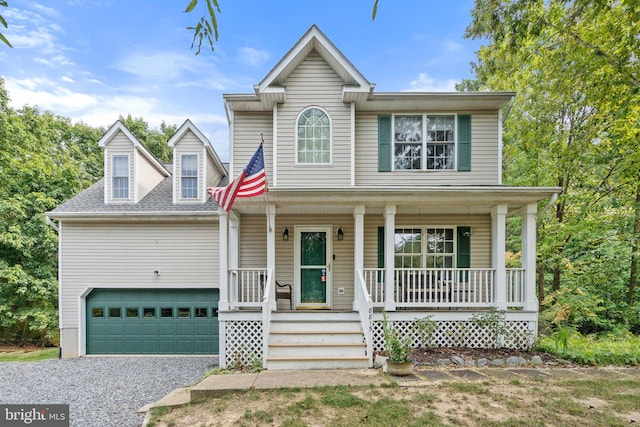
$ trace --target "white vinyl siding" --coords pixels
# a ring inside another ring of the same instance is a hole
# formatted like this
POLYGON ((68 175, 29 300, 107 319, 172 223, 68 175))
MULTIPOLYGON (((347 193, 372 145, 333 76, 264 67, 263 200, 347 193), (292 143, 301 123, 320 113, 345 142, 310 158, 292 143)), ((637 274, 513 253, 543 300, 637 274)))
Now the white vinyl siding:
POLYGON ((153 165, 145 156, 141 155, 139 150, 136 150, 137 162, 137 201, 141 200, 166 177, 157 168, 157 166, 153 165))
MULTIPOLYGON (((278 133, 278 187, 345 187, 351 184, 351 106, 342 102, 342 93, 344 82, 318 53, 312 51, 289 76, 284 84, 286 88, 286 102, 278 107, 277 125, 278 133), (332 141, 331 164, 311 165, 297 163, 296 150, 297 120, 301 112, 310 107, 318 107, 323 109, 331 119, 332 141)), ((244 125, 236 114, 235 119, 235 127, 244 125)), ((238 145, 234 140, 234 151, 238 145)), ((234 163, 234 169, 238 167, 234 163)))
POLYGON ((218 224, 213 222, 207 223, 157 223, 153 224, 73 223, 64 221, 64 238, 60 245, 60 298, 61 328, 78 328, 78 298, 87 287, 98 288, 116 288, 120 287, 141 288, 218 288, 219 264, 218 224), (159 278, 154 273, 155 269, 159 271, 159 278))
MULTIPOLYGON (((332 295, 333 309, 351 310, 353 303, 353 285, 354 281, 353 268, 353 215, 337 216, 316 216, 302 217, 295 215, 276 215, 276 266, 275 279, 282 283, 292 284, 295 294, 294 277, 294 266, 292 261, 294 257, 295 238, 294 227, 302 225, 333 225, 332 239, 333 253, 335 257, 332 268, 332 295), (338 226, 342 226, 345 236, 344 241, 337 241, 336 232, 338 226), (288 241, 282 241, 282 231, 285 227, 289 228, 290 236, 288 241), (338 288, 345 288, 344 295, 338 295, 338 288)), ((266 267, 266 219, 264 215, 242 216, 240 251, 241 255, 240 266, 246 268, 253 268, 266 267)), ((288 308, 288 301, 278 301, 279 308, 288 308)))
POLYGON ((378 114, 390 114, 386 112, 356 112, 356 186, 370 187, 383 186, 410 186, 457 185, 499 185, 499 164, 498 111, 467 112, 459 111, 455 114, 471 114, 472 129, 471 134, 472 164, 471 171, 462 173, 452 170, 426 171, 422 172, 397 170, 392 173, 378 172, 378 114))
POLYGON ((261 141, 261 133, 265 142, 263 148, 265 168, 268 182, 272 184, 273 158, 273 126, 272 112, 234 112, 233 141, 232 154, 233 162, 233 169, 230 173, 230 179, 232 179, 240 174, 258 148, 261 141))

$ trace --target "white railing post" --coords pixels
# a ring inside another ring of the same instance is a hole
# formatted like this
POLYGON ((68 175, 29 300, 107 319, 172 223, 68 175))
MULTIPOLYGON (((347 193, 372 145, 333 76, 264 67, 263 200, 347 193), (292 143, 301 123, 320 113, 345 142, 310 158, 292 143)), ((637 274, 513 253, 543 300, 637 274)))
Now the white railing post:
POLYGON ((372 329, 373 307, 373 303, 370 294, 368 293, 364 279, 362 270, 360 268, 357 272, 356 280, 357 286, 356 292, 360 293, 361 297, 358 300, 358 305, 357 310, 359 314, 365 339, 366 351, 368 358, 369 367, 373 367, 373 344, 372 329))
POLYGON ((385 220, 384 231, 384 249, 385 277, 385 300, 384 307, 386 311, 395 311, 396 307, 395 294, 394 289, 395 285, 394 268, 395 246, 395 223, 396 205, 386 205, 384 215, 385 220))
POLYGON ((537 205, 533 203, 527 205, 521 209, 522 223, 522 267, 524 270, 524 275, 523 279, 524 285, 524 310, 533 311, 538 311, 538 302, 536 294, 535 276, 536 264, 536 221, 537 205))
MULTIPOLYGON (((358 271, 361 274, 364 264, 364 223, 365 205, 356 205, 353 210, 354 222, 354 278, 358 281, 358 271)), ((358 287, 356 285, 356 292, 354 292, 354 300, 352 306, 355 311, 358 306, 358 299, 365 297, 357 292, 358 287)))
MULTIPOLYGON (((276 261, 275 250, 275 225, 276 205, 267 205, 267 269, 275 274, 276 261)), ((277 304, 275 296, 275 287, 271 287, 269 293, 267 295, 274 310, 277 309, 277 304)))
POLYGON ((500 310, 506 310, 507 306, 506 295, 505 245, 506 239, 506 221, 507 205, 500 204, 493 207, 491 211, 492 257, 492 267, 495 271, 494 296, 495 307, 500 310))
POLYGON ((228 253, 228 217, 226 212, 221 208, 219 208, 219 288, 219 304, 218 302, 219 311, 228 311, 230 307, 229 304, 229 276, 228 253))
MULTIPOLYGON (((268 370, 268 352, 270 335, 271 317, 273 306, 270 300, 269 296, 273 287, 272 283, 274 280, 272 277, 272 270, 267 268, 267 274, 265 279, 263 296, 261 304, 262 316, 262 330, 263 334, 262 338, 263 360, 263 368, 268 370)), ((275 289, 274 294, 275 296, 275 289)))

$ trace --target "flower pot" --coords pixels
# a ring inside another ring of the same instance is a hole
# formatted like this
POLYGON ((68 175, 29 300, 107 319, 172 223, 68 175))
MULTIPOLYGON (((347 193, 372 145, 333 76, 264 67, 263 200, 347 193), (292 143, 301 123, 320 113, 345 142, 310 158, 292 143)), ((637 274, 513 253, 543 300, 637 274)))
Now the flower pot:
POLYGON ((387 373, 391 375, 398 376, 407 376, 412 374, 413 370, 413 362, 411 361, 399 363, 387 361, 387 373))

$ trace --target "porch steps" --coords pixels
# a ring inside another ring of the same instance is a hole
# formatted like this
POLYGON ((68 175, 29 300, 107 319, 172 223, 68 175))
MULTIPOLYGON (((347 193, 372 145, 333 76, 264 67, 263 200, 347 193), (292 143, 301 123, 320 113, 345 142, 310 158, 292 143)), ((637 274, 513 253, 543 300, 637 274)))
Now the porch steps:
POLYGON ((357 313, 343 312, 297 312, 295 313, 273 313, 270 335, 267 362, 267 370, 306 369, 368 368, 368 359, 362 331, 357 313))

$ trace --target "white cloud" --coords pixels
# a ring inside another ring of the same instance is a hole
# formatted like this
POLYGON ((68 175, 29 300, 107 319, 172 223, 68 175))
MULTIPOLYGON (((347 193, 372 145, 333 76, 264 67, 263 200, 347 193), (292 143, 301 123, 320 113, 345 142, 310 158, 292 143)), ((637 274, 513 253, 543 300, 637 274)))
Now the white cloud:
POLYGON ((432 78, 426 73, 420 73, 418 78, 409 82, 409 88, 405 91, 428 92, 451 92, 455 91, 455 86, 458 81, 454 79, 441 80, 432 78))
POLYGON ((260 65, 267 61, 270 56, 268 52, 259 50, 249 47, 244 47, 238 50, 237 58, 240 62, 251 66, 255 66, 260 65))
POLYGON ((145 81, 158 82, 164 82, 177 80, 183 77, 185 73, 194 73, 202 70, 198 67, 202 65, 196 62, 197 58, 193 55, 182 52, 170 52, 139 53, 134 53, 122 58, 116 63, 114 67, 119 70, 125 72, 145 81))
POLYGON ((47 79, 39 78, 17 80, 7 79, 6 86, 11 98, 13 107, 19 108, 25 105, 37 106, 44 110, 50 110, 62 115, 69 116, 73 114, 95 105, 100 101, 94 96, 70 90, 47 79))
POLYGON ((67 76, 64 76, 60 79, 63 81, 69 83, 74 83, 74 80, 71 78, 67 76))

